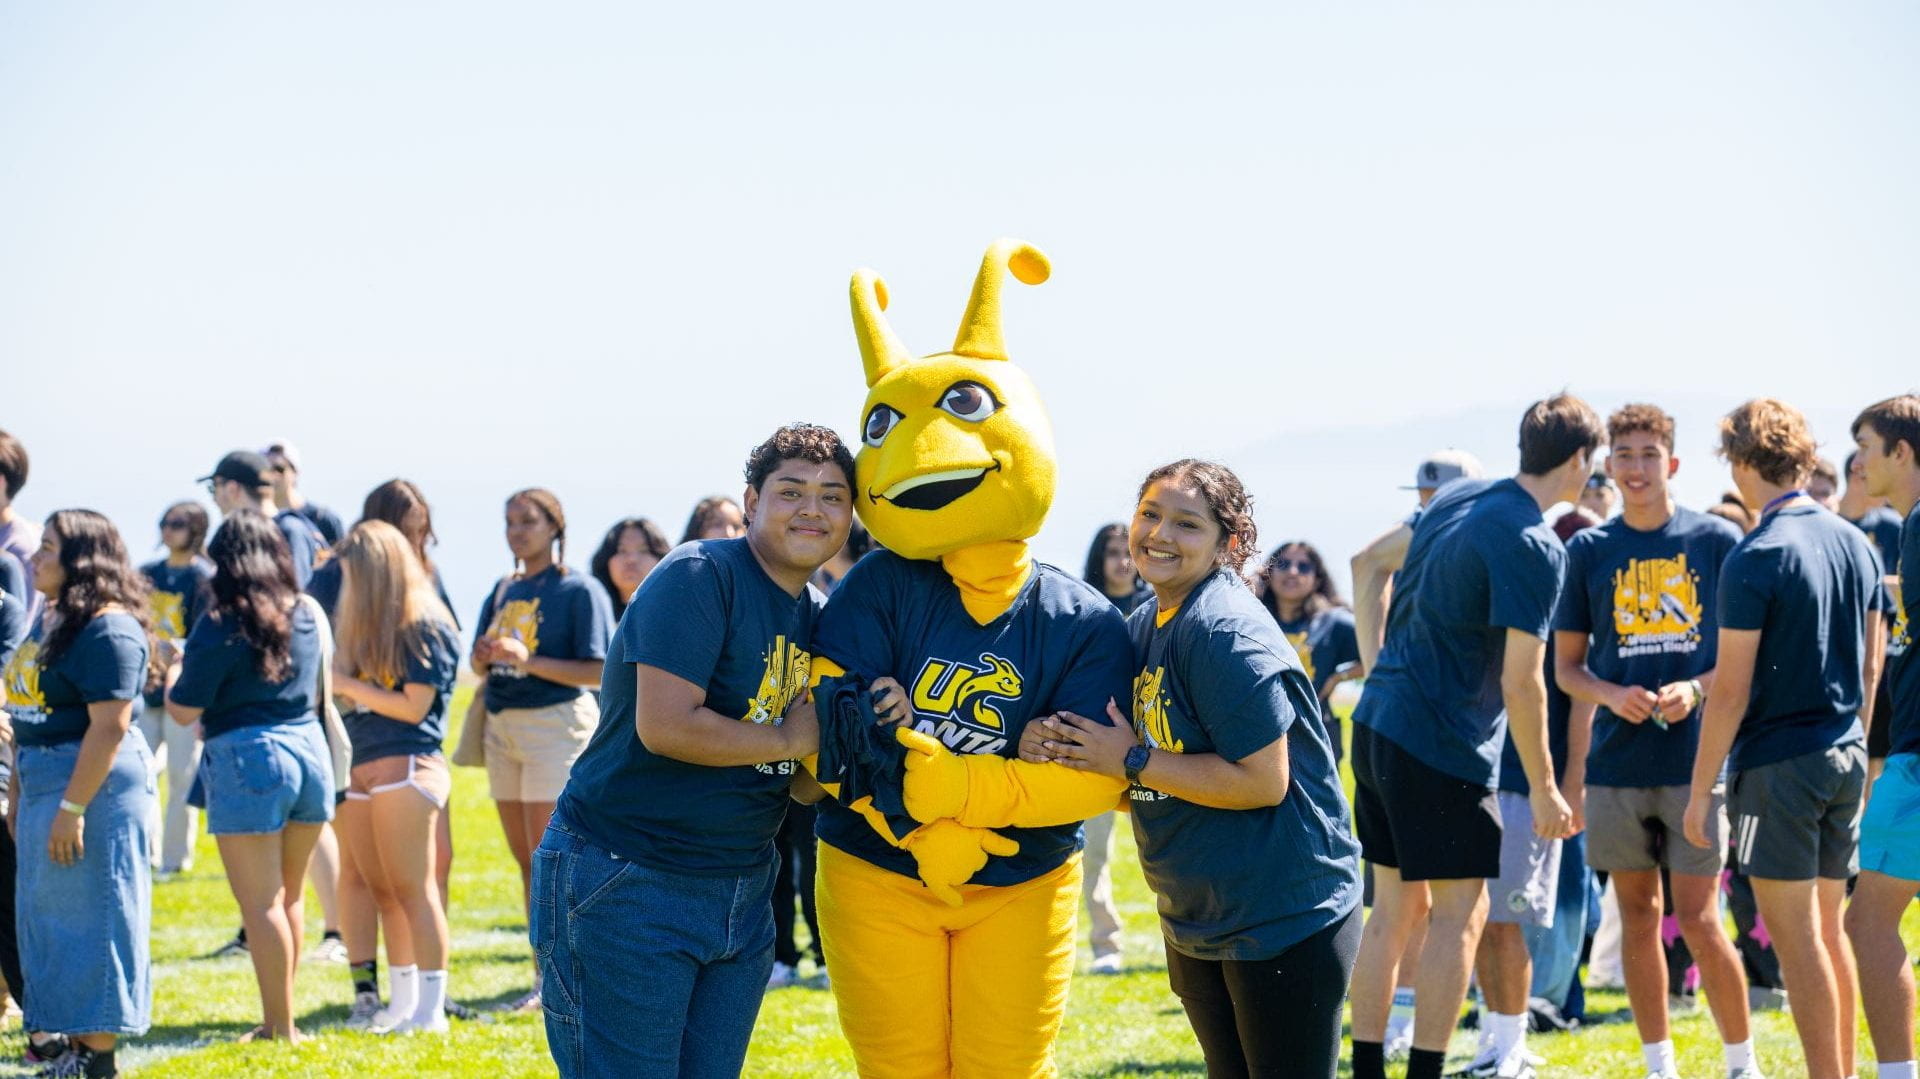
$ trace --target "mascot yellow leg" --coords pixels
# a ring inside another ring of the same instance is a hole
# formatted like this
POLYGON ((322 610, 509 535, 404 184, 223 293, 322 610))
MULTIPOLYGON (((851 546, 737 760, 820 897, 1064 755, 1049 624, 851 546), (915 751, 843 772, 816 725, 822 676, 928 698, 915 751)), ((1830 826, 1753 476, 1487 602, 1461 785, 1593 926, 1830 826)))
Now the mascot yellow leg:
POLYGON ((1051 1055, 1064 1012, 1074 962, 1075 922, 1082 881, 1079 856, 1033 881, 1009 887, 962 886, 963 905, 950 907, 916 880, 883 869, 824 844, 820 848, 816 882, 819 922, 842 1027, 852 1048, 858 1073, 866 1079, 1035 1079, 1057 1075, 1051 1055))

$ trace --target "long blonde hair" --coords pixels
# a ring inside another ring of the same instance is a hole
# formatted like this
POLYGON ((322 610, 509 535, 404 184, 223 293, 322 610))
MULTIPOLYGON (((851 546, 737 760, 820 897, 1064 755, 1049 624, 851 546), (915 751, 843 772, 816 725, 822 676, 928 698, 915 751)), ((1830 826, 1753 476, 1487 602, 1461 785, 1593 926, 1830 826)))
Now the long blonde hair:
POLYGON ((430 622, 452 626, 453 618, 439 598, 414 549, 398 529, 382 520, 360 521, 333 550, 343 569, 342 589, 336 612, 336 647, 349 672, 376 685, 395 688, 405 670, 408 657, 425 655, 430 622))

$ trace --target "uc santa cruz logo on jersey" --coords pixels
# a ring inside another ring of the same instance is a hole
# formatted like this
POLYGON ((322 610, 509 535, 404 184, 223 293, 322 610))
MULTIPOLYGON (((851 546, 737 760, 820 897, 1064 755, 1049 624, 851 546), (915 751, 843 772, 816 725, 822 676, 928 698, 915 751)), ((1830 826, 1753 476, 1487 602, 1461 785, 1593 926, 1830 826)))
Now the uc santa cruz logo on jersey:
POLYGON ((992 703, 993 699, 1016 700, 1023 691, 1023 677, 1012 662, 984 651, 976 662, 947 660, 935 657, 927 658, 915 677, 911 692, 913 707, 923 718, 916 726, 924 732, 934 735, 956 752, 971 753, 997 752, 1007 742, 1007 717, 992 703))

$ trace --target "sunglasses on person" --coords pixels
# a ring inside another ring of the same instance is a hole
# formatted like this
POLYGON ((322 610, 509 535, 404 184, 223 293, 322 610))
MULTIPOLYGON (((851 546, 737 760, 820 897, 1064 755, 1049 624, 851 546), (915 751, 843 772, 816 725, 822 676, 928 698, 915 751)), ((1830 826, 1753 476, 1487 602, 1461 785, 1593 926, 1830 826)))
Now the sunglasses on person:
POLYGON ((191 526, 190 522, 186 519, 174 518, 166 518, 159 523, 162 530, 189 530, 191 526))
POLYGON ((1273 560, 1272 569, 1277 572, 1286 573, 1290 572, 1302 575, 1314 575, 1317 571, 1315 566, 1311 560, 1305 559, 1295 560, 1283 558, 1273 560))
POLYGON ((1600 489, 1607 489, 1612 487, 1612 482, 1607 476, 1596 474, 1590 476, 1586 482, 1587 489, 1595 490, 1600 489))

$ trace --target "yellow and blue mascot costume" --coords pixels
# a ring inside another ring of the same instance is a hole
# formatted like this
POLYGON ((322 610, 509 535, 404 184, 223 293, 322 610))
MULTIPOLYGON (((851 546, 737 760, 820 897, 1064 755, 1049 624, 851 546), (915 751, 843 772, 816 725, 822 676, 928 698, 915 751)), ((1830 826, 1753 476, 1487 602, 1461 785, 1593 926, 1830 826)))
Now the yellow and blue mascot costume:
POLYGON ((861 1075, 896 1079, 1048 1076, 1074 962, 1074 931, 1081 881, 1079 821, 1116 806, 1126 785, 1116 778, 1016 760, 1019 733, 1029 720, 1065 710, 1104 721, 1108 700, 1127 701, 1131 651, 1122 618, 1107 600, 1070 574, 1032 560, 1029 547, 1052 503, 1056 469, 1050 424, 1033 384, 1007 357, 1000 330, 1001 286, 1007 274, 1035 286, 1051 272, 1043 253, 1019 241, 999 240, 986 252, 953 350, 916 359, 884 321, 887 287, 872 271, 858 271, 851 284, 853 315, 868 387, 856 466, 856 507, 883 548, 860 561, 836 590, 816 628, 814 674, 896 679, 908 694, 912 715, 898 737, 906 746, 903 803, 920 826, 898 840, 868 805, 822 804, 817 887, 819 918, 839 1014, 861 1075))

